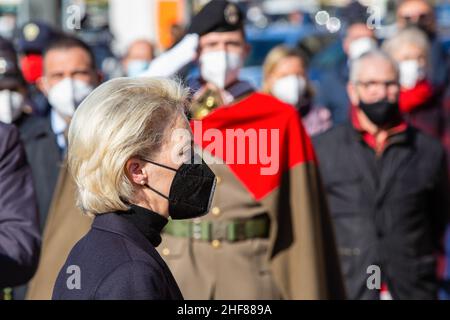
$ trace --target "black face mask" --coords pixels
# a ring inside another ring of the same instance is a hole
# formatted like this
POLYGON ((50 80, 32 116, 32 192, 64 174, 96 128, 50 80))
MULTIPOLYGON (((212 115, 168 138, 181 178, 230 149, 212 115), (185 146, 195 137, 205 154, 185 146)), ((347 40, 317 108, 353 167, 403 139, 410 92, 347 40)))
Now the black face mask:
POLYGON ((196 218, 204 215, 209 212, 215 189, 216 183, 216 179, 215 175, 209 167, 202 160, 202 164, 182 164, 178 170, 149 160, 141 159, 144 161, 172 171, 176 172, 175 176, 171 185, 169 196, 164 195, 147 184, 146 186, 151 190, 169 201, 169 214, 171 218, 176 220, 196 218))
POLYGON ((398 101, 390 102, 385 98, 379 101, 372 103, 365 103, 360 99, 359 106, 369 119, 373 123, 378 126, 385 126, 390 124, 397 120, 399 116, 399 112, 398 101))

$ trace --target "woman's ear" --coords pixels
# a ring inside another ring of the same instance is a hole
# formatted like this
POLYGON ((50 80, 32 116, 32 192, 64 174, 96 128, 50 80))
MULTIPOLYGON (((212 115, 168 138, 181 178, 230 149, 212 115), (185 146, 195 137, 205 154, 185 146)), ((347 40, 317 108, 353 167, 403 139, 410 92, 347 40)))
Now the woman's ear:
POLYGON ((134 183, 139 185, 143 185, 147 183, 147 179, 148 179, 147 175, 144 170, 145 162, 136 158, 132 158, 127 161, 125 169, 126 169, 126 173, 129 179, 134 183))

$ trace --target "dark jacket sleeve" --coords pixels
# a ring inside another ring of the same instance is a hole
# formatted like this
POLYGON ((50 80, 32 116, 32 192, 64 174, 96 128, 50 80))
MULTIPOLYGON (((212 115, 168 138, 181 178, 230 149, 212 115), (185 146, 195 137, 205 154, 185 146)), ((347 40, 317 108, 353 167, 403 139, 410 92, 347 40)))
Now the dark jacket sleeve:
POLYGON ((0 288, 19 285, 27 282, 33 275, 36 270, 39 256, 40 244, 39 224, 37 208, 31 173, 26 158, 22 145, 19 139, 19 134, 16 128, 0 124, 0 288))
POLYGON ((431 193, 431 212, 432 230, 436 247, 439 251, 443 251, 444 233, 450 218, 449 179, 447 168, 446 157, 444 151, 442 150, 439 155, 440 160, 438 169, 436 173, 435 179, 431 193))
POLYGON ((112 272, 107 275, 100 283, 94 295, 94 300, 163 300, 167 299, 168 295, 165 289, 165 278, 163 273, 158 271, 158 269, 144 262, 138 261, 131 261, 120 265, 112 272))

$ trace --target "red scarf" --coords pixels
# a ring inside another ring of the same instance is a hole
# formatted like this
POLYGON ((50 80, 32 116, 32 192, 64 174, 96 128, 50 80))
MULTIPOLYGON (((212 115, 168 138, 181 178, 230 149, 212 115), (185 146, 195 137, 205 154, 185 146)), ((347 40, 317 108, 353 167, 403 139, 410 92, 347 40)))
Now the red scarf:
POLYGON ((417 83, 415 87, 411 89, 401 89, 399 99, 399 106, 402 113, 409 113, 421 106, 425 104, 433 95, 434 91, 431 84, 427 80, 423 80, 417 83))

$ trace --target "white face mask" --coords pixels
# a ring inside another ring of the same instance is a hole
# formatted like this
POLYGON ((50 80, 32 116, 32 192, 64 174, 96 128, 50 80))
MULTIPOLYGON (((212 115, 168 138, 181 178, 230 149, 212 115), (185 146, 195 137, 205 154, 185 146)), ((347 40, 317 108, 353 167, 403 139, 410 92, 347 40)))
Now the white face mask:
POLYGON ((70 78, 66 78, 59 82, 54 86, 50 90, 48 94, 48 99, 51 106, 58 112, 63 116, 72 117, 76 109, 83 100, 92 92, 94 88, 90 85, 82 81, 78 80, 74 80, 70 78))
POLYGON ((399 63, 399 80, 400 84, 403 88, 410 89, 416 86, 417 83, 425 78, 426 74, 425 68, 421 66, 417 60, 406 60, 399 63))
POLYGON ((271 91, 272 91, 273 95, 279 99, 287 103, 295 106, 299 102, 299 98, 303 96, 305 92, 306 88, 306 81, 304 77, 295 75, 290 75, 276 80, 271 91))
POLYGON ((8 90, 2 90, 0 93, 0 121, 6 123, 10 124, 19 118, 22 113, 25 104, 25 100, 23 95, 17 92, 12 91, 8 90))
POLYGON ((150 65, 150 61, 144 60, 131 60, 128 62, 127 69, 127 77, 138 77, 148 69, 150 65))
POLYGON ((349 46, 349 56, 350 60, 353 60, 358 58, 364 54, 368 52, 377 48, 378 47, 377 42, 372 38, 368 37, 364 37, 358 39, 351 42, 349 46))
POLYGON ((214 51, 202 54, 199 60, 200 62, 201 75, 204 80, 213 84, 220 89, 224 89, 228 85, 238 78, 239 71, 243 64, 241 56, 237 53, 221 51, 214 51))

